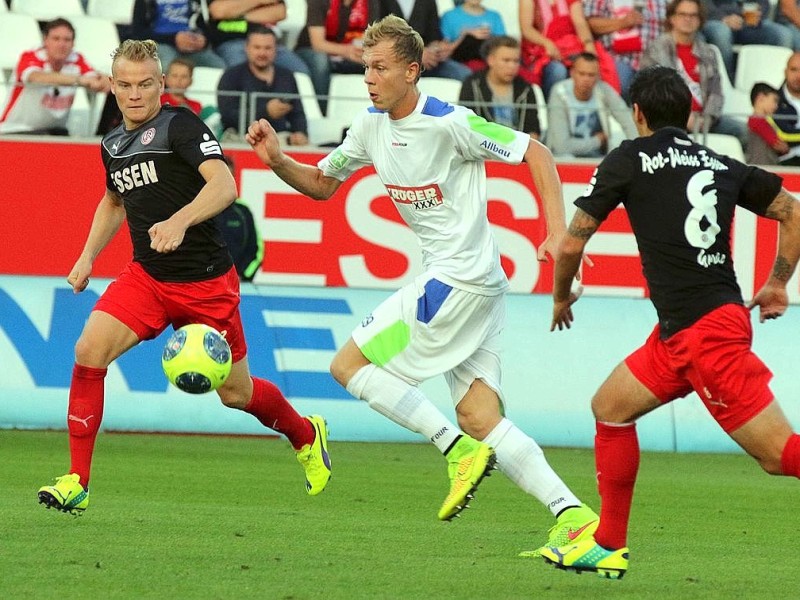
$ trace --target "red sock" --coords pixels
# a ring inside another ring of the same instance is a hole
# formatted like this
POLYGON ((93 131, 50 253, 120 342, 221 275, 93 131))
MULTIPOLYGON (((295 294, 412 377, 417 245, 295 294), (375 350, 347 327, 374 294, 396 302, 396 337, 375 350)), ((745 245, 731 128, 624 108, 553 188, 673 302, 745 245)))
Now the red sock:
POLYGON ((595 534, 595 539, 600 545, 609 549, 617 549, 627 546, 627 532, 631 505, 639 464, 640 454, 635 424, 615 426, 596 422, 595 455, 598 485, 601 502, 600 524, 595 534))
POLYGON ((792 434, 788 440, 782 452, 781 461, 782 471, 784 475, 800 478, 800 435, 796 434, 792 434))
POLYGON ((298 413, 286 399, 277 386, 267 380, 252 377, 253 385, 253 396, 249 403, 243 410, 253 415, 265 426, 285 435, 297 451, 305 445, 313 443, 315 436, 314 428, 309 421, 298 413))
POLYGON ((70 473, 77 473, 80 477, 80 483, 86 488, 89 482, 92 456, 96 438, 102 420, 104 403, 104 379, 108 370, 74 364, 70 389, 67 419, 71 460, 70 473))

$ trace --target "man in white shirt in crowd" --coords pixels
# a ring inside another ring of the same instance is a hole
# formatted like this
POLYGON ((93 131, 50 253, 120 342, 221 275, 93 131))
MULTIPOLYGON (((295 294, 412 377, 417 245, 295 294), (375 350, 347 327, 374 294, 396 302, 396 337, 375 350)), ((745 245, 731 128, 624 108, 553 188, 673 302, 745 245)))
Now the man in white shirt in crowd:
POLYGON ((67 121, 78 87, 83 87, 92 92, 107 92, 111 89, 108 77, 95 71, 80 53, 74 51, 75 29, 67 19, 59 18, 45 24, 43 44, 40 48, 24 52, 19 59, 15 72, 15 87, 0 121, 0 133, 13 133, 67 135, 67 121))

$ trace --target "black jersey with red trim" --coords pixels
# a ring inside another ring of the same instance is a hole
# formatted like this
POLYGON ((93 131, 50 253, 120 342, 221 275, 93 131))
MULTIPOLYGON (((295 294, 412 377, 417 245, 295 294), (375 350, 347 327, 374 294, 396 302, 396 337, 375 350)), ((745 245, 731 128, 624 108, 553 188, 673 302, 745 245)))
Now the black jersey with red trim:
POLYGON ((123 124, 109 132, 101 141, 102 158, 106 171, 106 184, 108 189, 118 192, 123 199, 133 247, 134 260, 140 263, 148 274, 160 281, 183 282, 207 280, 223 274, 231 268, 232 260, 219 230, 213 218, 188 228, 182 243, 174 252, 162 254, 151 249, 148 231, 153 224, 166 220, 194 199, 206 183, 198 169, 205 160, 224 158, 220 145, 203 121, 186 108, 164 106, 153 119, 131 131, 126 130, 123 124))
POLYGON ((726 303, 743 303, 731 256, 731 230, 735 206, 739 205, 761 216, 781 190, 782 178, 756 167, 748 166, 691 141, 685 132, 675 128, 663 128, 651 135, 624 142, 601 162, 583 196, 574 201, 579 208, 600 221, 605 220, 613 209, 621 203, 625 206, 637 242, 643 269, 664 339, 693 323, 708 312, 726 303))

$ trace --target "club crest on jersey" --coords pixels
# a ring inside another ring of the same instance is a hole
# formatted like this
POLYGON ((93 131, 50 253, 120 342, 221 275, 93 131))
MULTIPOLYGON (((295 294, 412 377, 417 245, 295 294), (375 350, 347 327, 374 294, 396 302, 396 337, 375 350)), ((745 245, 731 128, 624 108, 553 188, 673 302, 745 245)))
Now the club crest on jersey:
POLYGON ((396 186, 386 184, 386 188, 390 198, 396 203, 410 205, 416 210, 422 210, 436 207, 442 204, 443 200, 443 196, 439 187, 436 183, 417 187, 396 186))
POLYGON ((140 140, 142 145, 147 145, 152 142, 155 137, 156 132, 155 128, 150 128, 142 133, 140 140))

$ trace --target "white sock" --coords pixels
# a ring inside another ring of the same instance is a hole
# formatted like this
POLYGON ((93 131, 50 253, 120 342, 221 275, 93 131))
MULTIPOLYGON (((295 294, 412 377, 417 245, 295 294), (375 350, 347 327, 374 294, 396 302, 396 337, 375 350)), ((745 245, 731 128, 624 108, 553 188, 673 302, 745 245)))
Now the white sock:
POLYGON ((346 388, 353 396, 367 402, 370 407, 400 425, 410 430, 421 434, 427 438, 444 454, 462 432, 450 420, 445 417, 417 387, 411 385, 373 364, 369 364, 361 368, 349 381, 346 388))
POLYGON ((498 468, 523 490, 532 495, 549 508, 554 516, 569 506, 580 506, 580 502, 549 465, 541 449, 535 441, 524 433, 509 420, 505 418, 482 440, 496 450, 498 468))

